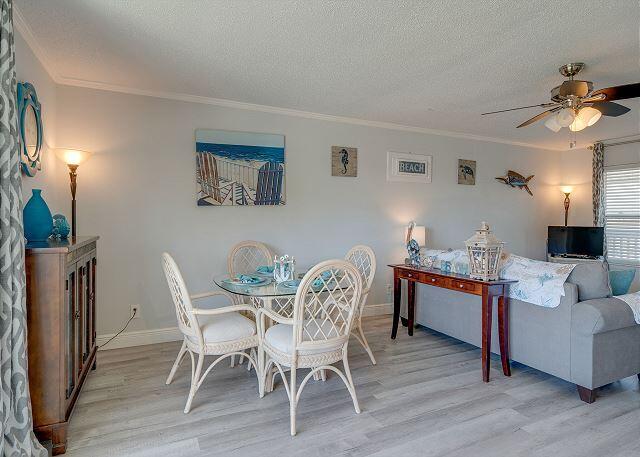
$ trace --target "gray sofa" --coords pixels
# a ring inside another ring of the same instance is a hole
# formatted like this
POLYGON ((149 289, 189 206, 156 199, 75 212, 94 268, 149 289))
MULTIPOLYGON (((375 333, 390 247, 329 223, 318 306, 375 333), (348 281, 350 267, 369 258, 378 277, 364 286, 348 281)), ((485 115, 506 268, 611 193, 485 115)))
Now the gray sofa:
MULTIPOLYGON (((608 280, 608 271, 601 263, 577 265, 564 286, 565 294, 557 308, 546 308, 517 300, 510 299, 510 345, 511 359, 576 384, 582 400, 589 403, 595 401, 596 388, 632 375, 640 375, 640 325, 636 324, 630 307, 622 301, 611 296, 608 280)), ((480 298, 454 291, 417 284, 416 299, 416 323, 480 347, 481 335, 481 313, 480 298)), ((496 316, 498 312, 494 309, 492 352, 499 354, 496 316)))

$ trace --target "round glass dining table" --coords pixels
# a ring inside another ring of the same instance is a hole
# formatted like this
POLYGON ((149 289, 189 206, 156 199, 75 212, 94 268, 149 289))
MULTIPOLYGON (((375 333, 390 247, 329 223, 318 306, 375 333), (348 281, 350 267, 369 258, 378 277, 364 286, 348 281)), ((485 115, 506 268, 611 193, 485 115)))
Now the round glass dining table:
POLYGON ((229 275, 220 275, 213 278, 217 286, 230 293, 260 299, 265 299, 283 297, 292 297, 296 294, 298 287, 289 287, 282 283, 277 283, 272 277, 268 276, 254 275, 257 277, 263 278, 265 282, 261 284, 242 284, 231 281, 229 275))

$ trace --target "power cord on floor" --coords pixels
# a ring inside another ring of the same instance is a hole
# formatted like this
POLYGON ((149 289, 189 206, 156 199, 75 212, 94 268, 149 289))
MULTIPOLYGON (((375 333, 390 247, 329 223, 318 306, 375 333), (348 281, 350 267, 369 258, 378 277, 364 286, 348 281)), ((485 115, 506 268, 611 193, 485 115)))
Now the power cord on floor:
POLYGON ((132 319, 134 319, 137 313, 137 309, 134 309, 132 314, 121 330, 114 335, 106 342, 100 346, 99 347, 99 348, 103 348, 123 332, 125 331, 132 319))

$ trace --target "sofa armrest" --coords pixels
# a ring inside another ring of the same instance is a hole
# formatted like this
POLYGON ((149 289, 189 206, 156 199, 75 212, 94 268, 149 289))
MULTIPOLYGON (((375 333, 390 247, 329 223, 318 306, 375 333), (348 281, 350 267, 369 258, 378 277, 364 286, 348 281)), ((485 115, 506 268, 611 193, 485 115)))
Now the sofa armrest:
POLYGON ((564 290, 565 294, 561 299, 560 306, 564 305, 568 305, 572 306, 578 302, 578 289, 577 285, 573 284, 574 283, 565 282, 564 286, 564 290))

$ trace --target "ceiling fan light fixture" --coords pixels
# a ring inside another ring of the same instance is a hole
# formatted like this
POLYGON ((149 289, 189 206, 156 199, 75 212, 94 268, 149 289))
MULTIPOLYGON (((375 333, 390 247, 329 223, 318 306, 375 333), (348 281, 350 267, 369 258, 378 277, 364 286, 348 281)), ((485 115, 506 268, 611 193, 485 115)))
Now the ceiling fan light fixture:
POLYGON ((561 130, 562 126, 558 123, 557 116, 558 115, 552 115, 554 116, 550 116, 544 124, 547 128, 557 133, 557 132, 561 130))
POLYGON ((580 117, 576 116, 573 122, 570 124, 569 129, 573 132, 577 132, 582 130, 587 127, 587 123, 580 117))
POLYGON ((591 126, 595 124, 599 120, 602 115, 600 111, 592 107, 584 107, 580 109, 580 110, 576 118, 580 118, 587 126, 591 126))
POLYGON ((575 111, 571 108, 564 108, 558 112, 557 117, 556 115, 558 124, 562 127, 569 127, 573 123, 576 116, 575 111))

